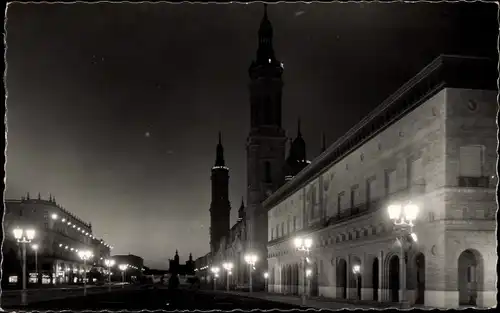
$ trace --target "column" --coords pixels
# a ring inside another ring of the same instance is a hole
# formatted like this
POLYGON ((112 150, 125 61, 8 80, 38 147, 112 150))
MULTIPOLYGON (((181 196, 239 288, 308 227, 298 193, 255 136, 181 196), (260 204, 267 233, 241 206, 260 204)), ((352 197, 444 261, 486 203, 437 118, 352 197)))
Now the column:
POLYGON ((384 255, 383 251, 380 251, 378 255, 378 260, 379 258, 378 265, 378 278, 379 284, 377 292, 378 292, 378 302, 384 302, 386 298, 386 289, 384 276, 384 265, 383 267, 384 261, 384 255))

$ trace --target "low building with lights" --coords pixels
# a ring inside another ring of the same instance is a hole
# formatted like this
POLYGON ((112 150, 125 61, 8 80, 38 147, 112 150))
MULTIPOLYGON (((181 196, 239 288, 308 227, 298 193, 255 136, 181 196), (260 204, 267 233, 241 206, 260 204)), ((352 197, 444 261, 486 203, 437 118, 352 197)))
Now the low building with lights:
POLYGON ((27 251, 27 269, 30 283, 55 284, 81 283, 83 278, 84 264, 78 254, 81 251, 90 250, 93 256, 86 262, 86 270, 91 273, 92 280, 100 280, 104 270, 104 259, 109 257, 111 246, 95 236, 92 231, 92 225, 82 220, 55 202, 55 197, 49 196, 49 199, 42 199, 40 195, 34 199, 27 195, 19 200, 5 199, 5 215, 4 220, 5 238, 3 251, 5 257, 3 265, 5 278, 2 282, 3 286, 14 285, 20 282, 20 262, 21 258, 19 246, 13 236, 13 230, 18 227, 34 229, 36 233, 35 237, 27 251), (37 244, 37 251, 31 248, 37 244), (37 275, 36 264, 38 268, 38 280, 37 275))
POLYGON ((143 274, 144 270, 144 262, 143 258, 132 254, 125 255, 114 255, 110 258, 115 262, 113 267, 111 270, 112 275, 112 279, 119 282, 122 278, 121 273, 119 269, 120 265, 126 265, 125 276, 125 280, 128 282, 135 282, 140 280, 143 274))
POLYGON ((495 273, 497 258, 496 252, 495 217, 497 206, 495 199, 497 130, 496 121, 497 100, 495 63, 485 59, 455 56, 441 56, 425 68, 296 175, 263 202, 268 214, 268 248, 269 288, 271 292, 290 294, 307 294, 337 299, 359 299, 447 308, 469 305, 488 307, 496 305, 495 273), (400 229, 389 217, 388 207, 394 203, 416 205, 418 209, 414 228, 403 233, 403 247, 395 241, 400 229), (305 269, 301 264, 306 254, 295 247, 293 240, 298 237, 312 239, 305 269), (310 268, 310 285, 304 284, 304 271, 310 268))

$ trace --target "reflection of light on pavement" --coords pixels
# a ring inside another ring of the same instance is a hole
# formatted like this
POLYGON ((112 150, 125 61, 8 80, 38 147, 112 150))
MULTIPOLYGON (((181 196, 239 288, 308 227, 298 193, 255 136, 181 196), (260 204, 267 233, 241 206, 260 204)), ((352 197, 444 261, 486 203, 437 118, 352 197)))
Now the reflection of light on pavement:
POLYGON ((305 11, 298 11, 296 12, 295 13, 296 18, 297 17, 305 13, 305 11))

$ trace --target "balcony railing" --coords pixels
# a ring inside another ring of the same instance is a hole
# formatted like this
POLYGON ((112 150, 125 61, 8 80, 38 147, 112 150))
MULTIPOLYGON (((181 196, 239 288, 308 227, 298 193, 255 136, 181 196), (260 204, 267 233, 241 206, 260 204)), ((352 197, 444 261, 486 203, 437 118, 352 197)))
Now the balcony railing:
POLYGON ((461 187, 483 188, 489 188, 490 184, 490 177, 486 176, 476 177, 471 177, 459 176, 458 179, 458 186, 461 187))

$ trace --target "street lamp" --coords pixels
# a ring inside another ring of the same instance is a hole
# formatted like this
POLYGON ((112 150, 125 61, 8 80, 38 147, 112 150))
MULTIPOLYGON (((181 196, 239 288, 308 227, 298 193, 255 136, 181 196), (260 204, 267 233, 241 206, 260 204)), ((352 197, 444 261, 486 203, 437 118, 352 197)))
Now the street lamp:
POLYGON ((12 231, 17 242, 21 244, 22 248, 22 282, 21 305, 27 305, 26 282, 26 244, 28 244, 34 239, 35 235, 35 231, 31 229, 25 230, 17 228, 12 231))
POLYGON ((408 244, 410 244, 417 241, 417 235, 412 232, 414 225, 413 221, 415 221, 419 211, 419 207, 409 201, 406 205, 395 204, 389 205, 387 209, 390 218, 396 227, 396 240, 400 247, 400 265, 401 297, 401 307, 409 307, 406 297, 406 252, 408 248, 408 244))
POLYGON ((80 251, 78 252, 78 256, 83 260, 84 264, 84 275, 83 279, 84 285, 84 296, 88 295, 87 294, 86 283, 86 271, 87 273, 86 266, 86 262, 93 256, 92 252, 88 250, 83 250, 85 251, 80 251))
POLYGON ((229 276, 231 275, 231 271, 233 267, 233 263, 229 262, 225 262, 227 263, 223 263, 223 267, 227 272, 226 290, 229 291, 229 276))
POLYGON ((265 291, 268 292, 268 279, 269 275, 268 272, 264 272, 263 276, 265 281, 265 291))
POLYGON ((249 292, 251 293, 253 288, 252 283, 252 270, 254 269, 255 263, 256 263, 258 259, 257 255, 251 253, 246 255, 245 255, 244 259, 245 261, 249 266, 249 292))
POLYGON ((57 220, 58 219, 58 215, 54 213, 51 215, 51 217, 53 220, 57 220))
POLYGON ((211 270, 214 275, 213 283, 214 289, 215 291, 216 289, 216 280, 218 276, 219 270, 220 270, 219 267, 212 267, 211 270))
POLYGON ((35 262, 36 276, 36 280, 37 284, 39 282, 39 278, 38 263, 38 259, 37 254, 38 256, 38 251, 39 245, 37 244, 33 244, 32 247, 35 253, 35 262))
POLYGON ((120 264, 119 267, 120 270, 122 275, 122 288, 124 288, 125 282, 125 272, 128 266, 125 264, 120 264))
POLYGON ((355 278, 356 284, 356 290, 357 300, 361 300, 358 291, 360 286, 359 285, 359 277, 361 268, 359 264, 354 264, 352 270, 355 278))
POLYGON ((114 260, 110 259, 106 259, 105 262, 105 264, 108 268, 108 291, 111 291, 111 272, 110 268, 114 266, 115 262, 114 260))
POLYGON ((313 243, 311 238, 306 238, 304 239, 300 237, 296 237, 294 241, 295 249, 296 247, 297 251, 303 252, 302 261, 302 266, 304 270, 303 289, 302 296, 301 294, 302 305, 306 305, 306 278, 311 275, 307 275, 308 271, 306 268, 306 259, 308 256, 313 243))

